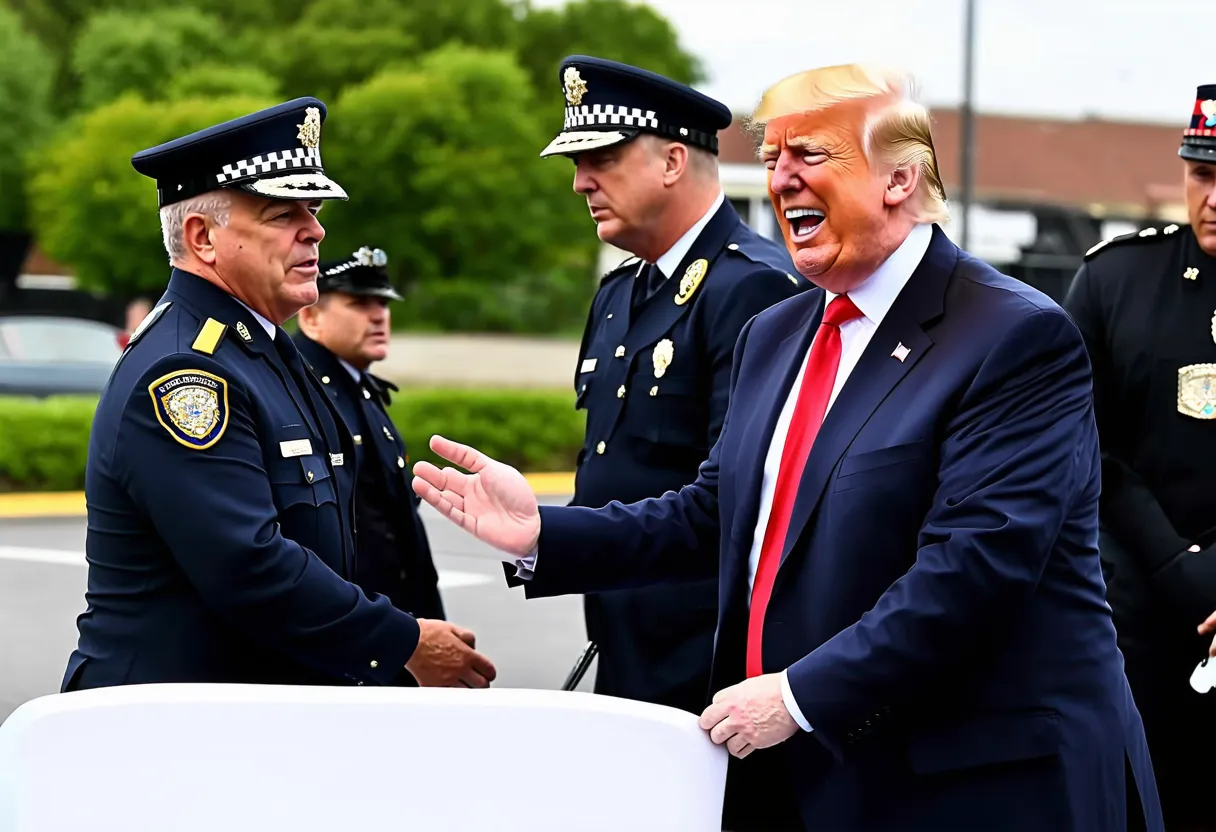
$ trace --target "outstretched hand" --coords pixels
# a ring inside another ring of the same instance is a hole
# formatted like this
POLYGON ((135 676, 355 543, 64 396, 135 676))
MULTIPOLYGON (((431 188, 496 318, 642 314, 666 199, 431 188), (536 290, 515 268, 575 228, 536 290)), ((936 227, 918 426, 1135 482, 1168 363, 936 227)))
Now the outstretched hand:
MULTIPOLYGON (((1207 634, 1216 631, 1216 612, 1213 612, 1207 619, 1198 626, 1198 632, 1201 634, 1207 634)), ((1209 648, 1209 657, 1216 657, 1216 638, 1214 638, 1212 643, 1209 648)))
POLYGON ((522 474, 514 468, 491 458, 471 447, 434 435, 429 445, 433 452, 469 472, 465 473, 450 467, 440 469, 426 460, 414 464, 413 489, 421 498, 459 526, 485 543, 515 557, 524 557, 533 551, 539 538, 540 520, 537 499, 522 474))

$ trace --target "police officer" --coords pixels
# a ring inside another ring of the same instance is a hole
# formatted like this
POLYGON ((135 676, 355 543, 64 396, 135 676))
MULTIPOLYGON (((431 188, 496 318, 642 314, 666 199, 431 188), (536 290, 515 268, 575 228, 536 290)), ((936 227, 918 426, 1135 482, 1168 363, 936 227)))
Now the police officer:
POLYGON ((444 611, 427 535, 417 509, 420 500, 411 489, 407 450, 386 409, 395 385, 368 372, 368 366, 387 357, 390 333, 389 302, 402 299, 390 283, 385 251, 364 246, 349 257, 320 263, 319 303, 301 310, 296 345, 342 415, 353 436, 358 475, 356 508, 357 546, 356 583, 367 592, 386 595, 396 607, 428 619, 444 619, 444 611))
MULTIPOLYGON (((564 127, 540 155, 563 155, 575 162, 574 190, 585 197, 600 239, 634 255, 602 278, 586 323, 575 373, 576 407, 587 413, 585 443, 578 456, 573 505, 595 507, 657 496, 691 482, 720 432, 726 410, 733 349, 742 326, 756 313, 811 286, 797 277, 785 247, 758 235, 744 224, 721 190, 717 168, 718 131, 731 124, 727 107, 681 84, 635 67, 593 57, 571 56, 561 63, 558 76, 565 107, 564 127)), ((699 714, 706 705, 718 601, 716 581, 601 593, 584 599, 587 634, 600 647, 595 692, 681 708, 699 714)))
POLYGON ((156 682, 393 685, 487 685, 495 670, 448 622, 416 618, 353 584, 353 442, 321 386, 309 373, 281 323, 317 299, 318 245, 325 233, 315 216, 323 201, 347 196, 322 169, 319 142, 326 107, 317 99, 301 98, 218 125, 136 154, 131 161, 137 172, 156 180, 164 241, 173 269, 166 292, 133 335, 99 401, 91 434, 86 474, 88 605, 78 620, 79 643, 69 660, 61 690, 156 682))
POLYGON ((1216 829, 1210 810, 1208 750, 1216 739, 1216 698, 1195 693, 1187 681, 1208 648, 1196 627, 1216 606, 1216 85, 1201 86, 1180 146, 1189 223, 1154 226, 1098 244, 1087 253, 1064 303, 1085 336, 1093 365, 1095 402, 1103 453, 1100 548, 1128 678, 1143 717, 1168 829, 1216 829))

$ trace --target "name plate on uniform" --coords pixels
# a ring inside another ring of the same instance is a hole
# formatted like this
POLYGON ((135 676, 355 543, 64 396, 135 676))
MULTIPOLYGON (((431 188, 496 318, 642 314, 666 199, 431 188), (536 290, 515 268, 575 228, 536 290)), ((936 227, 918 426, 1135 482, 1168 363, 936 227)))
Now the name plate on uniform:
POLYGON ((597 359, 593 358, 584 359, 582 363, 580 372, 590 372, 594 371, 597 363, 597 359))
POLYGON ((280 442, 281 453, 284 458, 289 458, 313 454, 310 439, 300 439, 280 442))

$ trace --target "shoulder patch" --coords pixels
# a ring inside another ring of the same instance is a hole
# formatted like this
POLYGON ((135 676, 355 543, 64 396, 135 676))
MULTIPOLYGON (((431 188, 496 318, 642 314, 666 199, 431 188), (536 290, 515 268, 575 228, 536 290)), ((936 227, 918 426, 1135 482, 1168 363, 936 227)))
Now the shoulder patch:
POLYGON ((156 323, 159 319, 172 305, 171 300, 154 307, 137 326, 128 340, 127 348, 129 349, 140 337, 156 323))
POLYGON ((213 354, 228 327, 213 318, 208 318, 203 324, 192 345, 193 350, 209 355, 213 354))
POLYGON ((151 383, 148 388, 157 420, 177 442, 193 450, 204 450, 216 444, 225 432, 229 414, 227 381, 211 373, 190 369, 171 372, 151 383))
POLYGON ((1084 260, 1088 261, 1102 251, 1114 246, 1118 246, 1134 242, 1156 241, 1167 238, 1177 232, 1180 227, 1176 224, 1171 224, 1160 229, 1153 227, 1148 227, 1137 232, 1133 232, 1116 236, 1098 243, 1089 249, 1084 255, 1084 260))

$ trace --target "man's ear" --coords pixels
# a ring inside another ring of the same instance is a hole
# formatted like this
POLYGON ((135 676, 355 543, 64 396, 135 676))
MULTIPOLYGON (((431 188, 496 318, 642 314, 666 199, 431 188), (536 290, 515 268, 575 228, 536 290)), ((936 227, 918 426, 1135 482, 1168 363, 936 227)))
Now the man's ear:
POLYGON ((187 250, 207 265, 214 265, 216 258, 215 247, 210 235, 210 223, 204 215, 196 213, 186 215, 183 225, 183 238, 187 250))
POLYGON ((297 314, 297 323, 301 331, 307 336, 314 339, 319 331, 319 323, 322 312, 322 308, 325 298, 323 294, 315 304, 302 308, 297 314))
POLYGON ((913 196, 919 184, 920 176, 919 166, 915 164, 909 164, 904 166, 893 169, 889 175, 884 195, 884 204, 888 207, 895 207, 905 202, 913 196))
POLYGON ((665 169, 664 174, 664 184, 669 186, 678 181, 685 173, 689 164, 689 152, 687 146, 673 141, 665 147, 664 152, 665 169))

